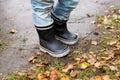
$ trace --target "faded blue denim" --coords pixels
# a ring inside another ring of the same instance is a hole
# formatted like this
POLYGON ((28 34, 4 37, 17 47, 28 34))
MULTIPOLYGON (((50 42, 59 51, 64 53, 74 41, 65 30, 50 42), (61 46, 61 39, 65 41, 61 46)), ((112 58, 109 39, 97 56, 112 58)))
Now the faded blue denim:
POLYGON ((58 0, 56 5, 54 5, 54 1, 52 0, 31 0, 32 9, 32 13, 33 19, 35 25, 41 27, 47 26, 53 23, 53 19, 51 17, 50 13, 52 12, 54 15, 55 16, 61 20, 68 20, 69 18, 69 16, 71 12, 76 6, 78 4, 79 0, 58 0))

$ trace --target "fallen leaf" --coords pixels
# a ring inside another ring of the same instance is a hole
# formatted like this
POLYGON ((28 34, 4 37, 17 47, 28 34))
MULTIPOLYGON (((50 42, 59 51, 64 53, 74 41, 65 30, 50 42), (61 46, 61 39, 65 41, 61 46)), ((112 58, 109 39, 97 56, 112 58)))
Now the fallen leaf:
POLYGON ((62 69, 62 72, 67 72, 72 69, 73 69, 74 65, 73 67, 73 64, 68 64, 67 67, 66 65, 64 69, 62 69))
POLYGON ((119 15, 120 14, 120 10, 118 10, 119 15))
POLYGON ((32 80, 33 78, 34 80, 34 76, 28 76, 28 78, 32 80))
POLYGON ((89 13, 85 14, 88 16, 86 17, 91 17, 91 14, 89 13))
POLYGON ((106 26, 105 28, 109 30, 114 29, 114 27, 112 26, 106 26))
POLYGON ((13 34, 18 32, 18 30, 14 28, 10 30, 10 34, 11 32, 13 34))
POLYGON ((45 54, 41 52, 36 52, 36 55, 39 56, 43 56, 45 54))
POLYGON ((102 77, 100 76, 94 76, 96 77, 92 77, 88 80, 102 80, 102 77))
POLYGON ((67 75, 63 75, 61 79, 62 80, 70 80, 70 79, 67 75))
POLYGON ((72 70, 70 73, 70 76, 74 78, 75 76, 76 78, 77 74, 76 72, 72 70))
POLYGON ((88 61, 90 65, 94 65, 97 60, 94 58, 90 58, 88 61))
POLYGON ((57 70, 53 70, 50 74, 50 80, 58 80, 58 78, 59 72, 57 70))
POLYGON ((114 66, 109 66, 110 70, 114 71, 118 69, 114 66))
POLYGON ((44 71, 46 72, 42 73, 48 77, 50 76, 50 71, 44 71))
POLYGON ((80 64, 80 69, 85 69, 89 67, 91 65, 89 63, 85 62, 84 62, 80 64))
POLYGON ((95 80, 102 80, 102 77, 100 76, 95 76, 95 80))
POLYGON ((38 77, 38 80, 42 80, 47 77, 44 76, 46 75, 44 75, 40 73, 39 73, 37 77, 38 77))
POLYGON ((37 57, 33 56, 29 58, 28 57, 28 62, 30 62, 34 63, 36 59, 36 58, 37 57))
POLYGON ((108 75, 105 75, 101 77, 103 78, 101 79, 106 80, 111 80, 108 75))
POLYGON ((117 44, 117 41, 111 41, 107 43, 107 45, 114 46, 117 44))
POLYGON ((90 23, 92 24, 96 24, 96 21, 91 21, 90 23))
POLYGON ((99 68, 101 65, 101 63, 99 62, 97 62, 93 65, 97 68, 99 68))
POLYGON ((92 45, 97 45, 99 43, 95 40, 94 40, 92 41, 91 42, 92 45))

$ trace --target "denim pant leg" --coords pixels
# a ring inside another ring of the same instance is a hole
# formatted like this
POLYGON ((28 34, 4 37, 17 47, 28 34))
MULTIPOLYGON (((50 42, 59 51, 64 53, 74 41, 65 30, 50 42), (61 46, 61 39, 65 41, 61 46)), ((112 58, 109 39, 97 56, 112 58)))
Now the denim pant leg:
POLYGON ((53 0, 31 0, 32 9, 32 13, 34 24, 39 27, 44 27, 52 24, 53 22, 53 20, 50 15, 51 9, 53 5, 53 0))
POLYGON ((71 12, 77 5, 79 1, 80 0, 58 0, 57 4, 53 7, 52 12, 54 15, 55 16, 61 20, 68 20, 69 16, 71 12))

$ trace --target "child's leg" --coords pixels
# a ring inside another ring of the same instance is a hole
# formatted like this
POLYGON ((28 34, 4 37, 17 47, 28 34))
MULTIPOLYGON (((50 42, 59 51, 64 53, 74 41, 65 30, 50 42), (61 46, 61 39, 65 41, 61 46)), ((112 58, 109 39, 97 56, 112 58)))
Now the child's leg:
POLYGON ((52 12, 55 16, 61 20, 68 20, 70 13, 76 6, 78 4, 79 0, 58 0, 58 3, 56 4, 52 10, 52 12))
POLYGON ((50 12, 53 5, 53 0, 31 0, 31 3, 33 12, 32 12, 34 24, 37 26, 42 27, 40 26, 44 27, 42 26, 47 26, 53 23, 53 21, 51 17, 50 16, 50 12))
POLYGON ((58 0, 58 1, 57 5, 54 6, 52 10, 51 15, 54 20, 55 36, 56 34, 57 39, 66 44, 71 45, 72 45, 78 42, 79 37, 78 34, 71 33, 67 28, 67 21, 71 12, 76 6, 77 5, 79 0, 58 0))

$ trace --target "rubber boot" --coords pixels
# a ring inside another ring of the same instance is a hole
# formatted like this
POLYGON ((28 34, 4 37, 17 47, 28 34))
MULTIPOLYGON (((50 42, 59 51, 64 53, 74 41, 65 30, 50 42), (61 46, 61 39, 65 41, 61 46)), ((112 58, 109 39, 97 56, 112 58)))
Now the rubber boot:
POLYGON ((62 42, 69 45, 73 45, 73 44, 77 43, 78 39, 79 39, 78 34, 71 33, 67 28, 67 21, 58 19, 58 18, 51 13, 51 17, 53 18, 54 22, 54 26, 56 38, 62 42))
POLYGON ((50 27, 54 25, 52 25, 48 26, 47 26, 45 30, 41 28, 39 30, 39 27, 35 26, 39 36, 40 40, 40 49, 41 51, 49 54, 54 57, 62 57, 66 56, 69 52, 69 47, 66 45, 57 40, 54 35, 54 31, 53 27, 50 27))

